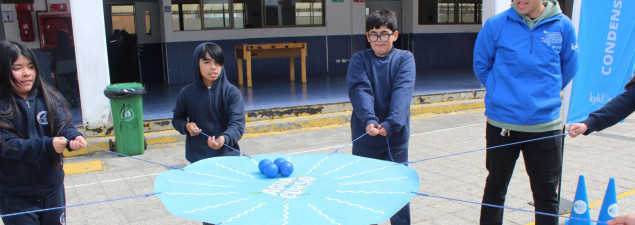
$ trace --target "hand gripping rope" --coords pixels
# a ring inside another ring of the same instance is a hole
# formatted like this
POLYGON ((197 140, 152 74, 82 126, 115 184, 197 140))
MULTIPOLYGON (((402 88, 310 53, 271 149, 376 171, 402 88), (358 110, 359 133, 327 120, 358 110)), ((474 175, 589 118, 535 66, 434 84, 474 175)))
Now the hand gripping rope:
MULTIPOLYGON (((555 217, 560 217, 569 219, 573 219, 591 222, 601 224, 606 224, 599 221, 576 218, 547 213, 502 206, 452 198, 417 192, 412 192, 414 195, 428 197, 460 202, 486 206, 505 209, 520 211, 537 214, 555 217)), ((396 164, 411 164, 430 160, 443 158, 481 151, 535 141, 545 139, 554 138, 570 134, 570 132, 561 134, 549 136, 533 139, 486 148, 477 149, 473 150, 445 155, 428 158, 396 164)), ((96 204, 136 198, 143 198, 164 193, 160 192, 152 193, 142 195, 120 198, 80 204, 35 210, 1 215, 2 218, 12 216, 26 214, 73 207, 96 204)), ((128 157, 145 162, 150 163, 172 169, 186 171, 183 169, 179 168, 127 155, 92 146, 86 145, 88 147, 122 156, 128 157)), ((337 153, 342 149, 352 144, 368 134, 368 132, 358 137, 351 142, 337 149, 328 155, 330 155, 337 153)), ((248 155, 223 143, 223 145, 236 152, 251 159, 251 156, 248 155)), ((211 136, 199 130, 200 133, 210 138, 211 136)))

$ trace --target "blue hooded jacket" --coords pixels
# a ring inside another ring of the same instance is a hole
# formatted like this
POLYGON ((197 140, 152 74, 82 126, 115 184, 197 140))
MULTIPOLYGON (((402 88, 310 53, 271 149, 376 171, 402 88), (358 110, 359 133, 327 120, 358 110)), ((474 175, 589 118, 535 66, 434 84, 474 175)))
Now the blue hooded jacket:
POLYGON ((193 56, 193 69, 195 78, 195 82, 182 88, 178 96, 174 110, 172 122, 174 128, 182 134, 186 134, 186 158, 189 162, 193 163, 199 160, 217 156, 234 156, 240 154, 224 146, 218 150, 214 150, 208 146, 207 141, 208 138, 204 135, 190 136, 185 127, 187 122, 193 122, 206 134, 217 137, 221 135, 225 136, 225 144, 239 151, 238 142, 241 138, 244 132, 245 126, 245 118, 243 98, 239 90, 227 80, 224 68, 210 89, 203 83, 199 67, 199 53, 204 45, 213 44, 213 43, 201 43, 196 49, 193 56))
MULTIPOLYGON (((5 129, 0 129, 3 145, 0 151, 0 192, 23 196, 40 197, 58 189, 64 180, 63 166, 53 164, 52 155, 57 154, 52 143, 53 137, 62 136, 69 140, 73 140, 78 136, 82 136, 73 125, 69 124, 59 129, 59 134, 51 134, 48 112, 43 97, 36 90, 29 94, 26 100, 14 94, 14 98, 17 105, 17 111, 14 118, 4 122, 10 124, 20 135, 5 129)), ((60 109, 54 117, 57 125, 61 125, 66 119, 64 111, 60 109)), ((1 101, 0 108, 5 111, 8 106, 6 101, 1 101)), ((58 101, 57 108, 64 109, 62 103, 58 101)), ((60 161, 63 159, 60 153, 60 161)))
POLYGON ((487 91, 485 99, 486 110, 485 114, 490 119, 500 122, 519 125, 532 125, 554 121, 560 119, 560 109, 561 103, 560 92, 573 78, 577 70, 577 42, 573 26, 570 20, 561 13, 543 20, 536 24, 531 30, 515 10, 511 8, 501 13, 488 19, 479 34, 475 43, 473 68, 477 78, 485 86, 487 91))

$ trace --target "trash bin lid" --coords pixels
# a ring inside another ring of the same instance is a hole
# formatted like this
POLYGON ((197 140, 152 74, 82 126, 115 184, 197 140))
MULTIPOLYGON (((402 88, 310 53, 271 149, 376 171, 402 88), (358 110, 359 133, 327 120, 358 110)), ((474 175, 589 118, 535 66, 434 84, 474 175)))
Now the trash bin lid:
POLYGON ((106 87, 104 91, 104 95, 109 98, 112 99, 118 99, 125 98, 133 96, 145 94, 146 93, 145 89, 142 84, 138 83, 118 83, 116 84, 111 84, 106 87))
POLYGON ((140 83, 117 83, 115 84, 110 84, 105 88, 108 90, 115 90, 137 88, 143 88, 143 85, 140 83))

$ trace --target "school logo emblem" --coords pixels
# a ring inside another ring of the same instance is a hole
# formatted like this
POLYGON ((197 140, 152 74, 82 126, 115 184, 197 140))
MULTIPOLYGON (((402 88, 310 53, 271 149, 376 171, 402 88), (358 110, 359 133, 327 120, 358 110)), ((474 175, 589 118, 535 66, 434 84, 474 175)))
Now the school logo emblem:
POLYGON ((618 207, 616 203, 613 204, 608 207, 608 212, 609 216, 614 217, 616 217, 618 214, 618 207))
POLYGON ((48 111, 42 111, 37 114, 37 119, 38 123, 40 123, 42 125, 48 125, 47 112, 48 111))
POLYGON ((563 41, 562 36, 560 32, 553 32, 543 31, 544 37, 541 38, 541 42, 545 43, 546 45, 551 47, 555 49, 560 49, 563 41))
POLYGON ((66 225, 65 217, 65 213, 61 213, 63 214, 61 215, 59 220, 61 225, 66 225))
POLYGON ((134 116, 134 111, 130 108, 130 104, 124 104, 120 112, 121 120, 126 122, 131 121, 133 120, 135 115, 134 116))
POLYGON ((573 208, 575 212, 575 213, 580 214, 584 214, 587 210, 588 206, 587 206, 586 202, 582 201, 583 200, 579 200, 575 202, 573 208))

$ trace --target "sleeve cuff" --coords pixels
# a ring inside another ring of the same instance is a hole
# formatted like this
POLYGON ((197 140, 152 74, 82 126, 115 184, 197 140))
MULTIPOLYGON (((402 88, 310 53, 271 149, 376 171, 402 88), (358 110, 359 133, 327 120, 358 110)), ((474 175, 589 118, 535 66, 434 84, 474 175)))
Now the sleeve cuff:
POLYGON ((375 126, 379 125, 378 121, 373 119, 371 119, 367 121, 364 126, 364 130, 369 124, 372 124, 370 123, 374 124, 375 126))
POLYGON ((54 148, 52 141, 53 141, 53 138, 47 137, 45 137, 44 140, 44 144, 47 151, 48 152, 53 153, 51 154, 55 154, 57 153, 54 148))
POLYGON ((580 122, 583 123, 587 126, 587 131, 582 135, 588 135, 596 130, 595 128, 591 126, 592 122, 593 121, 590 116, 589 118, 588 118, 584 121, 580 122))
POLYGON ((225 134, 222 135, 225 139, 224 145, 225 144, 229 146, 233 146, 233 143, 232 143, 230 138, 229 135, 225 134))
POLYGON ((386 121, 382 123, 381 122, 381 126, 386 130, 386 134, 387 136, 391 136, 392 132, 392 128, 391 124, 387 121, 386 121))
POLYGON ((71 138, 68 138, 68 142, 69 141, 66 146, 66 148, 70 153, 70 151, 74 151, 75 150, 71 149, 70 145, 70 141, 75 140, 76 137, 81 136, 85 138, 83 135, 79 134, 80 135, 76 135, 71 138))
POLYGON ((186 128, 188 122, 185 122, 181 127, 180 133, 182 134, 186 134, 187 136, 188 132, 186 128))

